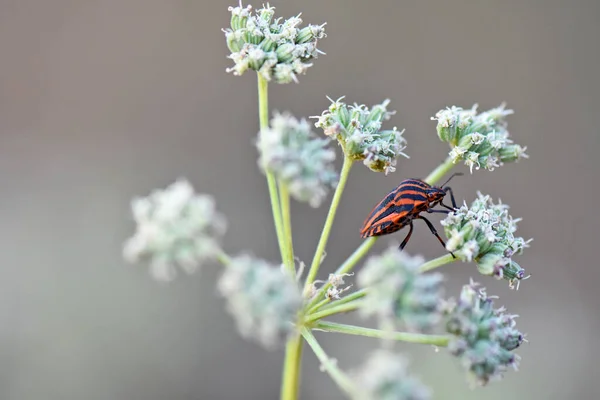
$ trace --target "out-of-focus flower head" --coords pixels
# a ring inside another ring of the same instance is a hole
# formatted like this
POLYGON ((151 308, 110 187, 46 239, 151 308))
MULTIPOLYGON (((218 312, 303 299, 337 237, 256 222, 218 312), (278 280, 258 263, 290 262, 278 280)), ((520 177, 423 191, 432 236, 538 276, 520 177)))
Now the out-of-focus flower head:
POLYGON ((133 215, 137 226, 135 234, 126 241, 123 251, 124 257, 128 262, 135 263, 144 261, 149 263, 152 275, 158 280, 172 280, 176 274, 176 265, 189 273, 194 272, 205 260, 214 260, 220 253, 220 239, 225 232, 226 224, 225 218, 216 211, 215 202, 211 196, 195 193, 190 183, 185 180, 178 180, 164 190, 156 190, 147 197, 133 199, 132 204, 133 215))

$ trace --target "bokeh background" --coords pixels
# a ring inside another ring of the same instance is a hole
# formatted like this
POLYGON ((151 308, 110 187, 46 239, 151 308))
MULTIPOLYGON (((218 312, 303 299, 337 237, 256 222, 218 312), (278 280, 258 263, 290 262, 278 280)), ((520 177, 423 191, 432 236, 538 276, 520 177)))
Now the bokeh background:
MULTIPOLYGON (((257 155, 252 143, 258 128, 255 75, 235 77, 224 72, 230 64, 221 29, 229 23, 228 2, 191 0, 0 0, 0 398, 6 400, 55 399, 273 399, 277 397, 283 351, 268 352, 240 338, 214 289, 219 266, 208 266, 195 276, 183 276, 167 286, 152 281, 144 267, 125 265, 121 259, 121 244, 133 231, 128 200, 186 176, 199 191, 213 193, 230 222, 225 248, 233 253, 247 250, 273 261, 277 256, 264 178, 256 167, 257 155)), ((407 0, 272 1, 281 16, 302 14, 306 22, 327 22, 328 37, 319 46, 326 52, 297 84, 271 87, 271 107, 304 116, 317 115, 329 104, 325 96, 370 104, 389 98, 397 113, 388 125, 406 129, 410 159, 400 161, 398 171, 386 177, 357 165, 352 172, 328 248, 323 277, 360 244, 357 230, 375 202, 405 177, 423 177, 443 159, 449 148, 438 140, 430 117, 439 109, 450 105, 492 107, 503 101, 516 110, 508 125, 517 142, 528 146, 531 159, 456 179, 453 185, 460 200, 472 201, 478 189, 510 203, 512 215, 524 217, 519 234, 535 238, 531 248, 516 260, 533 276, 516 291, 509 290, 506 282, 478 276, 473 265, 457 264, 447 267, 448 293, 454 296, 471 275, 485 284, 512 312, 520 314, 519 327, 529 334, 530 343, 521 348, 521 371, 483 389, 469 390, 456 360, 429 347, 398 346, 410 354, 413 370, 435 389, 435 399, 598 399, 600 272, 597 260, 600 137, 598 132, 600 39, 600 3, 596 0, 411 1, 407 0)), ((326 210, 293 203, 295 245, 299 258, 310 261, 326 210)), ((327 351, 346 369, 358 365, 377 341, 318 333, 327 351)), ((303 369, 302 399, 336 399, 342 397, 308 350, 303 369)), ((407 250, 433 257, 442 254, 442 248, 420 224, 407 250)), ((378 241, 376 251, 401 237, 378 241)))

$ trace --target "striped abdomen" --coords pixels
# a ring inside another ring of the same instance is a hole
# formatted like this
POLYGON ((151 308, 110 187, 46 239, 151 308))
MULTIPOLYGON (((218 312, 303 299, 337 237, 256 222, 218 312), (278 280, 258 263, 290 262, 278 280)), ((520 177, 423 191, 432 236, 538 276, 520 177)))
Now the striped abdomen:
POLYGON ((379 236, 392 233, 401 229, 419 213, 428 209, 429 205, 428 196, 428 191, 433 188, 423 181, 416 179, 406 179, 397 188, 392 191, 379 203, 375 207, 366 219, 361 230, 361 237, 379 236))

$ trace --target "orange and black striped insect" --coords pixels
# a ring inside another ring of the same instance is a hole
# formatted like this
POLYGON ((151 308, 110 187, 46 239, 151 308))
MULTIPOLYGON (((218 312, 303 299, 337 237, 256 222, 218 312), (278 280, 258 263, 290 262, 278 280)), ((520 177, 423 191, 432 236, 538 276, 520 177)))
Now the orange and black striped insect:
POLYGON ((366 219, 360 232, 362 238, 392 234, 408 225, 410 229, 407 235, 400 245, 400 250, 404 249, 413 232, 413 220, 420 219, 424 221, 431 231, 445 248, 445 243, 439 235, 431 222, 420 214, 422 212, 447 214, 457 208, 454 196, 451 188, 445 185, 455 176, 459 176, 463 173, 455 173, 440 187, 432 186, 419 179, 407 179, 401 182, 399 186, 388 194, 385 198, 378 203, 366 219), (443 203, 446 193, 450 193, 453 208, 443 203), (437 204, 446 209, 433 209, 437 204))

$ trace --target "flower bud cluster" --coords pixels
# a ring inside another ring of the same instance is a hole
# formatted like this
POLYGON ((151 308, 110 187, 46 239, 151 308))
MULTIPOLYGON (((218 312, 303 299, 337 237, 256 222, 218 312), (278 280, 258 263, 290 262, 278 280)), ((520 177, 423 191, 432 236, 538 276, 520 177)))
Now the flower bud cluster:
POLYGON ((446 311, 447 318, 446 331, 454 336, 448 346, 449 351, 461 360, 467 371, 469 379, 475 384, 484 385, 493 379, 499 379, 509 366, 517 369, 520 357, 512 352, 525 340, 523 334, 515 328, 517 315, 505 314, 505 307, 494 308, 493 298, 487 296, 484 288, 478 288, 478 284, 471 281, 469 285, 464 285, 459 299, 448 307, 446 311))
POLYGON ((332 102, 331 106, 319 116, 315 126, 322 128, 327 136, 337 139, 343 149, 346 156, 356 161, 362 160, 367 167, 376 172, 394 172, 397 159, 400 155, 409 157, 402 152, 406 147, 406 140, 402 135, 404 131, 398 131, 396 127, 391 130, 381 130, 383 121, 389 120, 394 111, 388 111, 389 99, 375 106, 370 109, 364 105, 355 104, 350 106, 342 102, 342 98, 332 102))
POLYGON ((428 332, 439 322, 441 314, 439 307, 443 293, 442 283, 444 277, 439 273, 421 274, 419 268, 425 260, 419 256, 412 257, 392 246, 381 255, 371 257, 358 275, 357 282, 360 287, 367 289, 368 293, 361 304, 361 313, 365 316, 375 315, 383 329, 397 329, 398 325, 402 325, 408 330, 414 332, 428 332))
POLYGON ((480 272, 484 275, 493 275, 500 279, 504 278, 512 284, 524 278, 524 270, 511 257, 516 254, 522 254, 523 250, 529 246, 530 241, 514 235, 517 229, 517 223, 522 219, 514 219, 508 213, 509 206, 501 203, 494 204, 489 195, 484 195, 478 192, 478 198, 472 203, 470 207, 465 204, 457 210, 449 214, 441 223, 444 227, 447 238, 446 248, 462 260, 468 262, 475 261, 480 272))
POLYGON ((124 257, 128 262, 135 263, 143 261, 149 262, 151 273, 156 280, 172 280, 176 274, 175 265, 190 273, 194 272, 203 261, 215 259, 220 253, 220 239, 225 232, 226 222, 223 216, 217 212, 213 198, 207 195, 195 194, 192 185, 187 180, 178 180, 164 190, 156 190, 147 197, 133 199, 132 204, 133 215, 137 225, 135 234, 126 241, 123 251, 124 257))
POLYGON ((327 194, 329 188, 337 185, 338 175, 334 168, 335 151, 329 147, 330 140, 317 137, 311 130, 309 123, 305 120, 298 120, 288 114, 277 114, 271 121, 271 126, 260 133, 257 143, 260 155, 259 164, 261 168, 274 173, 277 179, 286 184, 291 195, 298 201, 307 202, 314 207, 318 207, 327 194))
POLYGON ((226 298, 228 311, 234 316, 239 332, 243 337, 254 339, 267 348, 272 348, 286 337, 293 330, 297 314, 302 304, 302 297, 296 282, 280 268, 273 266, 262 260, 243 255, 231 259, 218 283, 218 289, 221 295, 226 298))
POLYGON ((514 143, 509 137, 505 118, 514 112, 503 105, 478 114, 476 105, 467 110, 454 106, 439 111, 432 119, 437 121, 437 132, 440 139, 450 144, 451 148, 449 155, 454 163, 462 161, 469 167, 471 172, 482 167, 491 171, 507 162, 512 162, 529 156, 525 153, 526 148, 514 143))
POLYGON ((356 400, 373 400, 377 399, 388 400, 425 400, 430 399, 432 394, 430 389, 424 385, 416 378, 410 375, 408 368, 408 363, 404 357, 398 354, 383 350, 375 350, 370 356, 362 367, 353 374, 354 380, 359 390, 352 398, 356 400))
POLYGON ((233 60, 236 65, 226 71, 240 76, 248 69, 256 71, 268 81, 273 80, 278 83, 288 83, 292 81, 297 81, 297 75, 304 74, 311 65, 311 60, 324 53, 317 49, 317 41, 325 36, 324 25, 309 25, 303 28, 298 27, 302 22, 300 16, 292 17, 282 21, 281 18, 274 19, 274 7, 265 6, 254 13, 250 5, 243 7, 240 2, 240 6, 228 8, 232 15, 230 28, 224 30, 228 48, 232 52, 229 58, 233 60))

